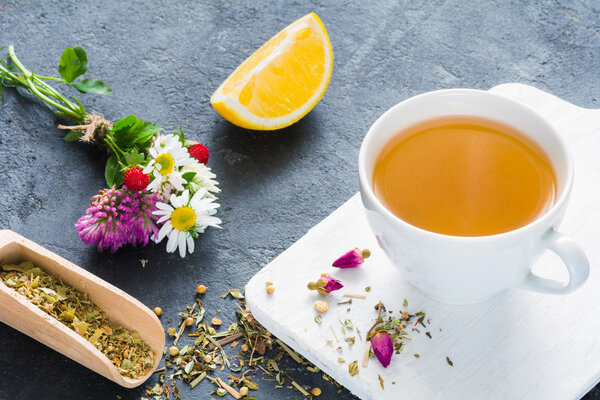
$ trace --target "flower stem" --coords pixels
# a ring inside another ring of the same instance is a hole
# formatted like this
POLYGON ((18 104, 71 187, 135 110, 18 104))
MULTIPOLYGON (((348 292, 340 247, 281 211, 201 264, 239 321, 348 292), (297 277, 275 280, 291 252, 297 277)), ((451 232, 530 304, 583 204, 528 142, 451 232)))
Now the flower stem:
MULTIPOLYGON (((87 114, 83 108, 68 100, 56 90, 45 83, 23 65, 17 57, 13 45, 8 45, 8 51, 9 57, 14 65, 22 72, 22 77, 16 74, 11 70, 0 64, 0 70, 5 80, 28 90, 34 95, 46 103, 57 109, 59 114, 76 121, 81 122, 85 120, 87 114)), ((61 81, 59 78, 53 78, 51 79, 61 81)), ((50 79, 47 76, 42 79, 50 79)))
POLYGON ((39 75, 36 75, 37 78, 48 80, 52 80, 64 83, 68 83, 63 79, 61 78, 51 77, 43 76, 39 75))
POLYGON ((125 152, 115 143, 113 138, 109 135, 108 135, 104 137, 104 142, 113 152, 118 158, 125 155, 125 152))

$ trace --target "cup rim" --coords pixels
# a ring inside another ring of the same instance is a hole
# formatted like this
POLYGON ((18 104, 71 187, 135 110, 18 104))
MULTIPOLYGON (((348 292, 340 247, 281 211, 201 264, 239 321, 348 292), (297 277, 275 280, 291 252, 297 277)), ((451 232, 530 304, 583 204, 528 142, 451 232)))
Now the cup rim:
POLYGON ((550 221, 560 212, 567 201, 573 184, 574 170, 572 156, 566 143, 555 128, 551 125, 549 121, 539 113, 528 106, 514 99, 483 90, 462 88, 454 88, 452 89, 444 89, 427 92, 406 99, 388 109, 370 127, 361 144, 358 160, 359 183, 361 188, 361 196, 367 196, 371 204, 374 204, 378 211, 404 228, 418 234, 433 238, 449 240, 461 243, 478 243, 494 241, 512 237, 537 228, 541 226, 548 226, 550 221), (401 108, 415 101, 419 101, 424 98, 450 94, 473 94, 486 96, 500 100, 521 108, 535 117, 542 126, 555 137, 566 159, 566 178, 563 190, 558 199, 544 215, 525 225, 516 229, 492 235, 480 236, 455 236, 429 231, 411 224, 400 218, 387 209, 375 194, 372 187, 371 180, 367 173, 366 162, 368 149, 380 126, 401 108))

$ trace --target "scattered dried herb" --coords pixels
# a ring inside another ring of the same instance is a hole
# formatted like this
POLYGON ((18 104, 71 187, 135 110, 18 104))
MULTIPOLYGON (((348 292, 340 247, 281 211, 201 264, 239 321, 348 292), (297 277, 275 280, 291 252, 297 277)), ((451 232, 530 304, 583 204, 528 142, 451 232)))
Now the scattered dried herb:
MULTIPOLYGON (((391 351, 392 347, 395 354, 401 353, 407 341, 411 340, 410 336, 406 329, 416 320, 412 328, 412 332, 420 333, 419 329, 414 327, 419 323, 425 327, 424 321, 426 317, 425 312, 417 312, 412 314, 407 311, 400 311, 399 315, 392 314, 388 313, 384 304, 380 302, 374 307, 378 314, 374 323, 367 333, 367 340, 372 342, 375 338, 377 343, 371 343, 373 352, 385 368, 391 360, 391 351)), ((409 303, 405 298, 403 303, 406 307, 409 303)), ((363 367, 369 361, 365 358, 363 361, 363 367)))
POLYGON ((359 372, 358 361, 356 360, 349 364, 349 365, 348 369, 351 376, 354 376, 358 374, 359 372))
POLYGON ((354 328, 354 325, 350 319, 346 319, 343 324, 345 327, 351 330, 355 329, 354 328))
POLYGON ((347 297, 361 299, 365 299, 368 297, 365 295, 359 294, 345 293, 344 292, 343 297, 347 297))
POLYGON ((371 341, 367 341, 367 343, 365 349, 363 353, 363 358, 362 365, 363 367, 367 367, 369 362, 371 346, 371 341))
POLYGON ((447 363, 451 366, 453 366, 453 362, 448 358, 450 357, 446 357, 446 359, 447 363))
POLYGON ((311 395, 298 384, 294 381, 292 379, 291 383, 297 390, 301 392, 304 396, 308 397, 311 395))
MULTIPOLYGON (((199 314, 204 313, 201 301, 196 297, 196 303, 185 312, 179 314, 183 321, 189 317, 196 318, 195 333, 187 334, 195 340, 192 345, 184 346, 176 357, 165 356, 165 364, 170 372, 166 381, 179 378, 193 388, 206 379, 214 385, 211 393, 219 396, 217 392, 229 394, 235 398, 252 399, 248 394, 248 390, 258 390, 258 385, 250 379, 259 369, 276 381, 276 387, 284 387, 287 381, 288 388, 294 388, 304 394, 311 395, 308 391, 293 380, 287 371, 282 370, 278 362, 283 356, 289 356, 298 363, 306 366, 307 371, 314 373, 320 372, 319 368, 310 363, 279 340, 275 338, 255 320, 249 310, 245 310, 243 301, 238 312, 238 321, 230 324, 227 330, 222 329, 218 332, 208 323, 198 319, 199 314), (238 340, 242 342, 239 356, 228 358, 221 346, 238 340), (211 374, 226 371, 231 371, 227 378, 222 376, 213 378, 211 374), (195 307, 200 304, 200 311, 195 307), (273 351, 277 354, 272 357, 273 351)), ((162 395, 152 394, 153 387, 145 393, 154 400, 164 400, 169 399, 168 395, 174 393, 170 386, 163 381, 158 386, 162 395)), ((324 379, 339 387, 341 386, 323 373, 324 379)))
POLYGON ((275 340, 281 347, 285 351, 289 354, 291 358, 295 360, 298 363, 303 363, 304 359, 302 357, 292 350, 280 340, 279 339, 275 339, 275 340))
POLYGON ((233 297, 237 299, 244 299, 244 296, 239 289, 233 289, 229 290, 224 294, 219 297, 224 298, 228 296, 226 295, 230 295, 233 297))
POLYGON ((358 334, 359 338, 362 342, 362 339, 363 341, 362 336, 359 329, 358 330, 358 326, 356 329, 357 334, 358 334))
POLYGON ((331 331, 334 337, 336 342, 339 342, 339 340, 337 336, 333 327, 334 326, 330 326, 331 331))
POLYGON ((25 297, 40 309, 65 325, 87 340, 105 355, 117 369, 120 374, 129 378, 138 379, 151 372, 154 364, 155 355, 147 344, 142 341, 139 334, 112 324, 107 314, 94 304, 87 294, 83 293, 64 283, 60 279, 48 274, 31 262, 25 261, 18 265, 12 264, 2 265, 0 273, 0 278, 6 285, 25 297))

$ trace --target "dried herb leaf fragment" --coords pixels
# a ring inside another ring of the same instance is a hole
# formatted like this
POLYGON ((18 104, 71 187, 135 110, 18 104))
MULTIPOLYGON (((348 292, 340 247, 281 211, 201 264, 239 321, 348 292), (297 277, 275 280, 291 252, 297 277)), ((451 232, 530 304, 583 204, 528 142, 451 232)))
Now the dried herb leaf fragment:
POLYGON ((349 373, 352 376, 354 376, 358 374, 359 372, 358 361, 356 360, 351 363, 350 363, 348 367, 349 373))

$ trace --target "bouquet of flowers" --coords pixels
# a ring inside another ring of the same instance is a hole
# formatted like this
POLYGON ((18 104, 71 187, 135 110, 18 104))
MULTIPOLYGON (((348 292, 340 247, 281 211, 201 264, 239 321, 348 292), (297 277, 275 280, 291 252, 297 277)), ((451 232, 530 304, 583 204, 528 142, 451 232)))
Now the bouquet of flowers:
POLYGON ((150 240, 158 243, 167 238, 166 252, 174 252, 178 249, 181 257, 194 251, 194 240, 209 226, 218 227, 221 222, 214 214, 219 205, 216 201, 219 190, 215 175, 206 165, 210 153, 202 144, 186 139, 182 129, 170 134, 162 134, 160 126, 130 115, 112 123, 99 114, 87 112, 75 96, 72 102, 46 82, 58 81, 73 87, 82 93, 110 94, 111 88, 100 80, 86 78, 75 82, 88 68, 87 54, 81 46, 65 49, 60 59, 58 70, 61 78, 37 75, 26 69, 16 56, 13 46, 7 46, 8 55, 0 60, 0 97, 4 101, 3 87, 15 87, 22 94, 28 93, 55 108, 58 115, 74 121, 75 125, 58 125, 59 129, 69 130, 64 139, 68 141, 81 141, 99 146, 107 151, 108 155, 105 171, 107 187, 91 198, 92 202, 84 215, 75 224, 79 236, 85 244, 95 244, 100 252, 108 248, 113 252, 126 244, 146 246, 150 240))

